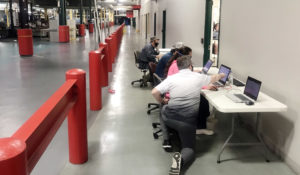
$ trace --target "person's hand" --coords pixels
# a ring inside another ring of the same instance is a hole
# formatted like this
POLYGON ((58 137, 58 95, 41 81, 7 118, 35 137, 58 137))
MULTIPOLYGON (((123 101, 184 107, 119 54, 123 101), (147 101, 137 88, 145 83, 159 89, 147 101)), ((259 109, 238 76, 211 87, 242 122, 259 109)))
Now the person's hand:
POLYGON ((159 59, 164 55, 160 54, 155 57, 159 59))
POLYGON ((195 69, 194 67, 193 72, 202 73, 202 70, 200 69, 195 69))
POLYGON ((221 79, 225 77, 226 75, 223 73, 218 74, 221 76, 221 79))
POLYGON ((162 103, 164 104, 168 104, 169 98, 165 98, 164 96, 162 103))
POLYGON ((206 87, 207 90, 216 91, 218 90, 217 86, 211 84, 206 87))
POLYGON ((158 55, 156 56, 157 60, 161 60, 159 59, 164 55, 159 54, 161 55, 158 55))

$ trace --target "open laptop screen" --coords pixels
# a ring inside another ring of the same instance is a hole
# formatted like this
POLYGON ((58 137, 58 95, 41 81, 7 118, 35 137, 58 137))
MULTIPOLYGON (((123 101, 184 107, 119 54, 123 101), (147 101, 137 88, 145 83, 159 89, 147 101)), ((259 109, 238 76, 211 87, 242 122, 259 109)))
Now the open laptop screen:
POLYGON ((208 70, 209 70, 213 63, 213 61, 212 60, 208 60, 204 67, 203 66, 202 72, 206 74, 207 74, 208 70))
POLYGON ((218 71, 219 75, 220 73, 224 73, 225 75, 226 76, 218 81, 224 85, 225 85, 226 81, 227 80, 229 75, 231 71, 231 68, 228 67, 222 64, 219 69, 219 73, 218 71))
POLYGON ((247 80, 246 85, 244 90, 244 94, 251 98, 252 99, 256 101, 257 100, 261 85, 261 82, 249 76, 247 80))

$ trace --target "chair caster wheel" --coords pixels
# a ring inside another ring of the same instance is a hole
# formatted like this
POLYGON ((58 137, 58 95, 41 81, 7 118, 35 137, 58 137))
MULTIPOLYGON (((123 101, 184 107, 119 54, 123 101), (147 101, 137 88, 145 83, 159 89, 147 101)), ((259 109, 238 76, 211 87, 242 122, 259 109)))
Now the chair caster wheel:
POLYGON ((157 128, 157 125, 153 123, 152 122, 152 126, 154 129, 157 128))
POLYGON ((152 112, 148 111, 147 110, 147 114, 150 114, 152 112))
POLYGON ((268 159, 265 161, 268 163, 271 161, 268 159))
POLYGON ((132 81, 131 85, 133 86, 134 84, 132 81))
POLYGON ((152 107, 150 106, 152 105, 148 104, 148 108, 152 107))
POLYGON ((157 134, 153 133, 153 135, 154 139, 158 139, 159 136, 157 134))
POLYGON ((219 164, 222 162, 219 160, 216 162, 219 164))

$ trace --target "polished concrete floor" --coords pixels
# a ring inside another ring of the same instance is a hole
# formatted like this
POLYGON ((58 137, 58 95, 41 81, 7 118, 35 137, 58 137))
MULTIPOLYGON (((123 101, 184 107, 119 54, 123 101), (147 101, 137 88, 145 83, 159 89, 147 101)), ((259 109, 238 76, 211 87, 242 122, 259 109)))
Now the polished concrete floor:
MULTIPOLYGON (((150 115, 146 114, 147 102, 155 102, 150 93, 151 88, 142 88, 131 86, 131 81, 141 78, 141 72, 135 67, 133 53, 134 49, 141 49, 145 42, 134 30, 128 27, 124 36, 119 54, 110 77, 110 86, 102 89, 103 99, 103 107, 101 111, 94 112, 88 111, 88 134, 89 160, 85 164, 75 165, 68 163, 67 132, 66 121, 62 126, 35 169, 32 174, 53 175, 57 174, 64 175, 115 175, 119 174, 128 175, 140 174, 145 175, 164 175, 168 174, 172 154, 164 152, 161 146, 161 139, 153 140, 151 123, 158 120, 158 111, 154 112, 150 115), (108 93, 108 88, 115 89, 115 94, 108 93)), ((0 42, 0 89, 0 137, 10 136, 64 81, 64 72, 70 68, 78 67, 88 71, 88 52, 94 48, 94 42, 91 35, 69 44, 52 43, 41 41, 35 42, 35 55, 31 57, 19 58, 15 42, 0 42)), ((221 157, 224 161, 220 164, 216 164, 217 154, 222 144, 230 132, 230 117, 217 113, 215 128, 216 134, 212 136, 197 136, 196 160, 186 173, 188 175, 254 175, 290 175, 294 174, 287 165, 274 155, 271 156, 271 163, 266 163, 263 156, 263 150, 259 147, 227 148, 221 157)), ((235 140, 254 140, 253 134, 240 124, 235 140)))

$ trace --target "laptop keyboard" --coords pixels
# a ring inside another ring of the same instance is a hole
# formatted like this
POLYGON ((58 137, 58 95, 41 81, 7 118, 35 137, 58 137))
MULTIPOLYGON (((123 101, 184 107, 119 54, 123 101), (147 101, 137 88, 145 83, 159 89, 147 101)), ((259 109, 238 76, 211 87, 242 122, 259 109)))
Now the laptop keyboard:
POLYGON ((233 102, 240 103, 245 102, 250 100, 243 95, 241 94, 233 94, 227 93, 226 96, 227 97, 233 101, 233 102))
POLYGON ((249 101, 248 97, 247 99, 243 94, 234 94, 234 95, 243 101, 249 101))
POLYGON ((213 85, 217 86, 221 86, 224 85, 218 82, 214 82, 213 85))

